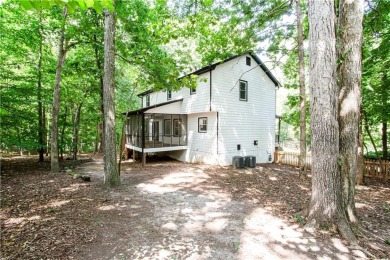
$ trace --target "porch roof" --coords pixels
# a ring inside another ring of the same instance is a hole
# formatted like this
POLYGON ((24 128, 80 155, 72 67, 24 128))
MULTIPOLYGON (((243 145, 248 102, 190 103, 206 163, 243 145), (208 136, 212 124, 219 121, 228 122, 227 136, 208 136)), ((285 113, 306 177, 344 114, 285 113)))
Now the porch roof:
POLYGON ((121 114, 125 115, 127 117, 131 115, 140 114, 144 113, 151 109, 159 107, 166 106, 173 103, 179 102, 183 100, 183 98, 179 99, 178 99, 165 102, 161 103, 146 107, 136 110, 125 112, 121 114))

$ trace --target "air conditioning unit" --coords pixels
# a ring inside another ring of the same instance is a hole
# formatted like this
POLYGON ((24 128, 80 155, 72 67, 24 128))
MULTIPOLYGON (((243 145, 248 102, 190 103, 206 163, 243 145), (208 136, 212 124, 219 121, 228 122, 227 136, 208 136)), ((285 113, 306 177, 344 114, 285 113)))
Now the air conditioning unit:
POLYGON ((248 155, 249 156, 245 156, 245 165, 246 167, 255 168, 256 166, 256 156, 248 155))
POLYGON ((232 160, 233 167, 237 169, 241 169, 244 168, 244 157, 240 156, 234 156, 232 160))

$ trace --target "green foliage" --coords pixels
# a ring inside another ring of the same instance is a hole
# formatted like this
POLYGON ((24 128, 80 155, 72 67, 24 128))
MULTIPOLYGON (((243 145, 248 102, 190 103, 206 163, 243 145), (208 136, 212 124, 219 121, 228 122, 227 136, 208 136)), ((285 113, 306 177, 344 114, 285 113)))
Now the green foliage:
MULTIPOLYGON (((389 69, 390 63, 390 29, 388 25, 390 22, 390 1, 376 1, 370 1, 367 9, 364 21, 363 59, 362 100, 364 110, 367 114, 368 122, 366 122, 371 128, 377 146, 381 147, 380 139, 382 138, 380 125, 384 122, 389 122, 390 118, 390 98, 389 94, 390 90, 390 73, 389 69)), ((370 144, 368 138, 365 133, 364 142, 370 144)))
POLYGON ((105 8, 112 12, 114 11, 114 0, 18 0, 19 4, 26 10, 35 10, 40 11, 43 9, 48 9, 56 5, 61 7, 66 6, 69 13, 74 13, 77 7, 85 11, 89 8, 95 9, 100 14, 103 10, 105 8))
POLYGON ((305 222, 305 218, 298 214, 294 214, 294 218, 296 219, 298 223, 303 224, 305 222))
MULTIPOLYGON (((1 149, 28 149, 34 151, 37 145, 38 119, 37 110, 38 102, 37 87, 38 77, 37 66, 40 42, 43 42, 42 71, 42 101, 45 114, 46 138, 50 137, 51 106, 58 47, 58 40, 62 22, 63 7, 67 7, 68 15, 65 26, 65 43, 67 50, 67 56, 62 75, 59 124, 59 148, 66 152, 71 149, 77 108, 81 106, 81 118, 79 128, 81 149, 85 151, 94 151, 97 140, 97 125, 102 121, 101 108, 101 82, 103 59, 103 16, 100 14, 105 7, 113 12, 113 0, 90 0, 86 1, 64 0, 43 0, 39 1, 27 0, 8 0, 1 7, 3 21, 0 25, 1 35, 6 35, 0 39, 2 47, 0 51, 1 65, 0 79, 2 100, 1 115, 2 124, 1 135, 8 137, 2 139, 1 149)), ((217 60, 247 49, 246 45, 240 44, 236 38, 228 35, 230 30, 238 35, 241 29, 232 27, 234 23, 224 23, 219 21, 223 16, 223 8, 213 1, 197 1, 198 6, 189 13, 176 13, 166 1, 158 1, 151 3, 139 0, 117 1, 116 68, 116 111, 118 120, 122 119, 121 112, 139 108, 140 100, 134 95, 151 87, 155 90, 166 89, 174 90, 183 87, 195 87, 197 75, 179 78, 198 66, 217 60), (189 45, 183 52, 178 42, 189 45), (191 57, 194 52, 199 59, 196 63, 191 57), (212 43, 213 47, 206 50, 212 43), (196 47, 192 48, 192 42, 196 47)), ((122 124, 117 124, 118 139, 122 124)))

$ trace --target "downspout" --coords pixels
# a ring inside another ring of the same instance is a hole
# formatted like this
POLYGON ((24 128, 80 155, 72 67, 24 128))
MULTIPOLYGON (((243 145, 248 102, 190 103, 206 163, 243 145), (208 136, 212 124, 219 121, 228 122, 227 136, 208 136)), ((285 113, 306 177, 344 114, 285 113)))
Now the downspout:
POLYGON ((219 141, 218 135, 219 137, 219 112, 217 112, 217 154, 219 154, 219 142, 218 139, 219 141))
POLYGON ((209 86, 210 84, 209 88, 210 86, 210 111, 212 111, 212 71, 210 68, 210 81, 209 86))
POLYGON ((142 111, 142 123, 141 127, 142 135, 142 161, 144 157, 145 138, 145 115, 142 111))

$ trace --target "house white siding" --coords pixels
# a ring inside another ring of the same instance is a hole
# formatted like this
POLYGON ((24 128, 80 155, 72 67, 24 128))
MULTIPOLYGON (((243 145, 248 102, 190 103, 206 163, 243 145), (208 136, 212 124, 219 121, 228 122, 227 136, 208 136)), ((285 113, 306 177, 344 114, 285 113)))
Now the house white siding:
POLYGON ((207 112, 205 113, 197 113, 188 115, 188 139, 187 150, 181 151, 170 152, 168 155, 178 160, 188 162, 194 163, 198 163, 202 162, 210 164, 220 164, 217 154, 217 112, 207 112), (207 133, 199 133, 198 128, 198 119, 207 117, 207 133))
MULTIPOLYGON (((273 155, 275 147, 275 124, 276 88, 275 84, 252 57, 251 55, 247 54, 216 65, 215 69, 206 72, 200 75, 197 80, 198 84, 196 94, 190 95, 190 89, 184 88, 177 91, 172 91, 172 100, 183 99, 182 101, 160 107, 152 108, 147 112, 158 113, 187 114, 187 150, 167 152, 169 156, 182 161, 195 163, 200 162, 212 164, 228 165, 232 163, 233 156, 242 156, 251 155, 256 156, 256 163, 265 163, 273 160, 273 155), (207 133, 198 133, 198 117, 208 117, 207 133), (239 96, 240 80, 247 82, 247 100, 241 101, 239 96), (247 58, 251 59, 251 64, 247 66, 247 58)), ((168 101, 166 90, 150 93, 150 106, 168 101)), ((143 107, 146 107, 146 96, 143 96, 143 107)))
MULTIPOLYGON (((183 102, 181 108, 181 113, 185 114, 205 112, 210 110, 210 76, 209 71, 200 75, 197 79, 197 83, 196 94, 190 94, 190 88, 182 88, 176 91, 172 91, 172 100, 180 99, 183 98, 183 102)), ((156 92, 150 93, 150 104, 151 106, 156 104, 163 103, 168 101, 166 91, 160 91, 156 92)), ((142 97, 143 107, 146 107, 146 96, 142 97)))
POLYGON ((256 161, 260 163, 268 162, 269 155, 273 156, 275 144, 275 85, 252 58, 244 55, 238 58, 219 65, 216 68, 212 73, 212 110, 219 111, 219 153, 221 157, 225 157, 226 164, 231 164, 233 155, 252 155, 256 156, 256 161), (248 91, 248 101, 240 101, 239 96, 239 79, 247 81, 248 91), (246 57, 251 58, 251 66, 246 65, 246 57), (254 145, 254 140, 258 140, 258 145, 254 145), (237 145, 241 146, 241 150, 237 150, 237 145))

